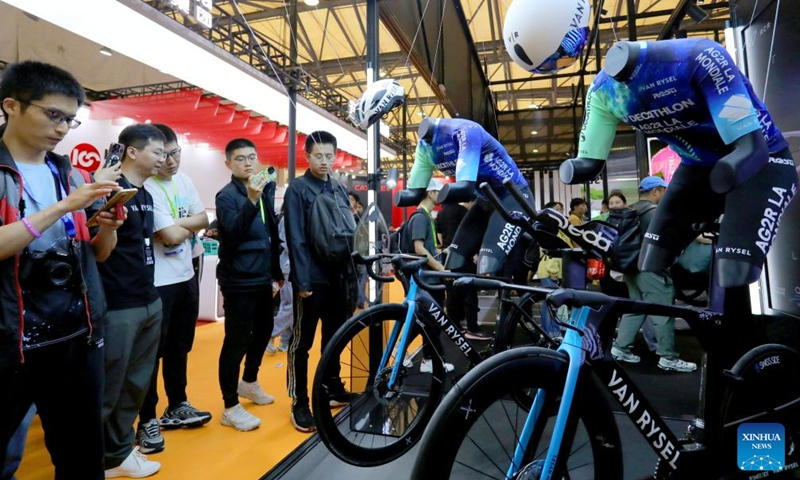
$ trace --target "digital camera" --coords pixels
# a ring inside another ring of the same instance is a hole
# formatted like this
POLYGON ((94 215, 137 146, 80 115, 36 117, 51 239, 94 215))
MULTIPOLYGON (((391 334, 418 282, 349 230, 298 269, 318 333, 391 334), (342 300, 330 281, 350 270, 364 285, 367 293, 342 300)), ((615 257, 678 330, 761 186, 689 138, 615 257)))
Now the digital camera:
POLYGON ((44 251, 30 251, 26 249, 22 256, 21 263, 20 278, 30 285, 35 284, 46 287, 67 287, 73 284, 78 277, 78 260, 75 255, 63 249, 57 248, 52 248, 44 251))

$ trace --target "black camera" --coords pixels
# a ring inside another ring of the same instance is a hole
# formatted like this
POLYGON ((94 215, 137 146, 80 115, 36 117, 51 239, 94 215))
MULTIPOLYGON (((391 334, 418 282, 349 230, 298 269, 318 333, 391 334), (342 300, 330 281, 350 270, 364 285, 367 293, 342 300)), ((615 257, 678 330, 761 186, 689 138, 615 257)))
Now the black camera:
POLYGON ((64 249, 52 248, 44 251, 30 251, 26 249, 22 256, 20 274, 21 280, 30 285, 36 284, 47 287, 66 287, 74 284, 73 282, 80 277, 78 273, 78 258, 64 249))

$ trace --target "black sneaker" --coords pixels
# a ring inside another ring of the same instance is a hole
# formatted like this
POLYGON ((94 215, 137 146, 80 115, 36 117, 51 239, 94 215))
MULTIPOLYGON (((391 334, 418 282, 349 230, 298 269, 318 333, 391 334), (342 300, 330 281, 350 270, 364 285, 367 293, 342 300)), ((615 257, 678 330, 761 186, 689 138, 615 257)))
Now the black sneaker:
POLYGON ((353 393, 349 392, 342 388, 341 390, 329 393, 329 406, 333 408, 337 408, 345 406, 349 404, 357 395, 353 393))
POLYGON ((191 428, 198 427, 204 425, 210 421, 212 417, 211 412, 200 411, 193 407, 188 401, 184 401, 178 407, 172 408, 167 408, 159 421, 160 426, 165 429, 172 429, 184 427, 191 428))
POLYGON ((486 341, 490 340, 494 337, 490 334, 481 330, 473 331, 467 330, 464 334, 465 337, 470 340, 481 341, 486 341))
POLYGON ((140 424, 136 434, 136 439, 140 452, 146 454, 155 453, 163 451, 165 447, 165 442, 160 430, 158 421, 156 419, 152 419, 143 424, 140 424))
POLYGON ((292 407, 291 416, 291 421, 295 429, 304 433, 311 433, 316 431, 313 417, 307 404, 300 404, 292 407))

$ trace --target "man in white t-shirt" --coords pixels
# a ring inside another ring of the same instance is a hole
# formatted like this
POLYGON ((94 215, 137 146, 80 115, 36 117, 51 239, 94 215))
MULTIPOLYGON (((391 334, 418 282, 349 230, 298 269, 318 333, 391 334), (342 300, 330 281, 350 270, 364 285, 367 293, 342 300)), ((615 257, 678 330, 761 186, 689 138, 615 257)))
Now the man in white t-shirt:
POLYGON ((199 305, 198 275, 193 264, 193 251, 198 242, 196 233, 208 226, 208 218, 195 186, 188 176, 179 172, 181 153, 175 132, 167 125, 153 124, 166 136, 165 151, 167 157, 157 176, 149 178, 144 185, 153 198, 154 212, 154 224, 155 284, 163 303, 163 321, 157 357, 163 359, 163 376, 168 405, 160 419, 156 419, 156 406, 158 401, 157 386, 159 364, 156 362, 149 391, 140 412, 140 426, 137 438, 140 449, 153 452, 164 449, 163 437, 158 428, 199 427, 211 420, 211 413, 197 410, 188 401, 186 392, 188 355, 193 344, 199 305))

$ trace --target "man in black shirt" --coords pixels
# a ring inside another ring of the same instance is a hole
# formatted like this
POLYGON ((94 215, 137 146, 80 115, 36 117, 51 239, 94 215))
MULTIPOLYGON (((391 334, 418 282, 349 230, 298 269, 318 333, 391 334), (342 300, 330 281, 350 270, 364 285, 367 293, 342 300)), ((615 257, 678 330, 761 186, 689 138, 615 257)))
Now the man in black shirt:
POLYGON ((124 188, 137 188, 138 192, 126 205, 128 212, 127 220, 117 231, 117 245, 106 261, 99 265, 108 304, 108 311, 105 321, 105 380, 103 406, 106 478, 125 476, 137 478, 152 475, 160 469, 160 463, 148 461, 140 451, 153 452, 163 450, 164 442, 156 422, 153 428, 141 429, 141 434, 134 435, 133 424, 144 401, 155 364, 162 317, 162 304, 154 283, 153 227, 154 223, 152 198, 143 186, 145 180, 156 174, 165 160, 164 135, 152 125, 138 124, 126 127, 120 134, 118 142, 126 146, 121 168, 122 176, 117 183, 124 188), (134 441, 138 441, 139 449, 133 449, 134 441))

